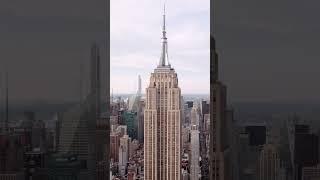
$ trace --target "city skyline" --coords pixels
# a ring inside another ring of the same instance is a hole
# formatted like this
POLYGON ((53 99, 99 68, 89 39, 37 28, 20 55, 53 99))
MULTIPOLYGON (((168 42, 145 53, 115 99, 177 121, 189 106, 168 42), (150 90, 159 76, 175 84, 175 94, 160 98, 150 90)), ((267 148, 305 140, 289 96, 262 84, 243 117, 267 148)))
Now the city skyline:
POLYGON ((148 1, 143 1, 138 4, 127 0, 121 1, 111 1, 111 38, 110 45, 111 43, 110 74, 110 93, 113 89, 114 93, 121 94, 134 93, 137 88, 136 78, 141 74, 142 82, 142 94, 144 94, 149 80, 148 78, 152 70, 159 62, 161 42, 161 31, 162 17, 160 16, 163 12, 163 4, 166 3, 167 25, 169 40, 169 60, 172 65, 180 75, 180 85, 182 90, 182 94, 189 94, 193 93, 204 94, 209 94, 209 77, 210 79, 209 60, 210 47, 209 36, 209 0, 202 0, 196 3, 192 1, 183 1, 177 0, 168 2, 160 1, 156 1, 159 3, 152 3, 148 1), (138 9, 143 9, 146 11, 135 11, 138 9), (195 62, 198 66, 194 67, 195 62), (118 9, 124 9, 119 12, 118 9))

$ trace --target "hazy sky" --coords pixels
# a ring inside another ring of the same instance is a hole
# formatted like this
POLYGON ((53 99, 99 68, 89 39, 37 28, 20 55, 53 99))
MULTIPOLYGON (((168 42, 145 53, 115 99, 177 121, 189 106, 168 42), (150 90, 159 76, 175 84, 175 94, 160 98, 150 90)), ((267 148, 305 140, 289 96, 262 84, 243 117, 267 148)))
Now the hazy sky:
MULTIPOLYGON (((4 69, 9 69, 9 81, 10 101, 35 100, 70 100, 79 99, 79 71, 80 63, 85 64, 87 68, 90 58, 90 46, 94 41, 98 42, 101 47, 102 56, 105 57, 105 46, 107 30, 106 31, 107 8, 105 0, 27 0, 2 0, 0 4, 0 76, 4 74, 4 69)), ((0 77, 0 97, 3 97, 3 79, 0 77)), ((101 77, 106 81, 106 76, 101 77)), ((103 57, 102 64, 105 64, 103 57)))
POLYGON ((229 100, 240 101, 312 101, 320 101, 320 85, 319 81, 320 73, 320 53, 319 49, 320 35, 319 11, 320 1, 312 0, 305 1, 295 0, 266 0, 262 1, 252 0, 215 0, 215 34, 217 49, 219 55, 220 71, 221 79, 228 85, 228 96, 229 100))
MULTIPOLYGON (((142 88, 144 92, 148 83, 150 76, 159 61, 161 49, 162 23, 163 5, 165 0, 111 0, 111 58, 110 62, 111 70, 111 83, 110 87, 113 88, 114 93, 132 93, 137 90, 138 76, 140 74, 142 78, 142 88)), ((179 84, 183 93, 209 93, 209 63, 209 49, 210 15, 209 0, 168 0, 166 3, 166 15, 169 59, 171 64, 175 69, 178 74, 179 84)))

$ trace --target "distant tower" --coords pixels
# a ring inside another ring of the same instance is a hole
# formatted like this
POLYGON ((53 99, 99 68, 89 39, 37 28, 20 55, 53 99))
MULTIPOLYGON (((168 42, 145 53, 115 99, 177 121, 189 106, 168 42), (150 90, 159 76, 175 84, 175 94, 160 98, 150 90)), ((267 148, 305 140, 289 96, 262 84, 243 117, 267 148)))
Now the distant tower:
POLYGON ((181 104, 181 91, 178 85, 178 75, 168 62, 168 56, 167 41, 165 25, 165 13, 163 16, 164 25, 163 23, 162 49, 159 64, 151 75, 149 85, 146 91, 146 104, 144 116, 144 178, 150 180, 181 180, 181 104))
POLYGON ((135 112, 139 111, 139 102, 141 98, 141 78, 139 74, 138 79, 138 86, 137 93, 133 95, 129 98, 129 105, 128 109, 129 111, 133 111, 135 112))
POLYGON ((139 74, 138 79, 138 90, 137 95, 141 96, 141 77, 139 74))
POLYGON ((144 132, 144 116, 143 118, 144 112, 143 114, 144 108, 144 101, 141 100, 141 90, 142 92, 141 83, 141 77, 139 74, 138 79, 138 88, 137 97, 138 97, 136 101, 137 101, 137 119, 138 135, 138 141, 142 143, 143 142, 144 132))

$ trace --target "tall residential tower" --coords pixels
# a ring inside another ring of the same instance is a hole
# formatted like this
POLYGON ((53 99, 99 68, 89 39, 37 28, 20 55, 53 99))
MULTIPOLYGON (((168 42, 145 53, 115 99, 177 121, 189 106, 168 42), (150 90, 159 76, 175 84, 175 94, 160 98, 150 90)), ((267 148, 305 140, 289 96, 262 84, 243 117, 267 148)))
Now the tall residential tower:
POLYGON ((144 117, 144 173, 145 179, 152 180, 181 180, 181 103, 181 91, 178 85, 178 79, 177 74, 168 61, 167 40, 166 33, 165 14, 163 15, 162 48, 159 64, 150 77, 150 83, 146 91, 146 101, 144 117))

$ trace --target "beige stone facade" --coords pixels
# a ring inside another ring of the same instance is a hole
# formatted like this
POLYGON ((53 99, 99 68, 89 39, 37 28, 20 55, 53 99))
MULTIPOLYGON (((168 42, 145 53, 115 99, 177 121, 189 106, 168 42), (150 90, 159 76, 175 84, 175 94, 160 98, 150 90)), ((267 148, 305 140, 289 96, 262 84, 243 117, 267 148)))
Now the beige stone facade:
POLYGON ((178 80, 177 75, 173 69, 169 67, 158 67, 151 75, 149 87, 146 90, 146 105, 144 119, 144 134, 145 138, 144 147, 144 162, 145 164, 144 169, 145 179, 156 180, 179 180, 181 172, 181 116, 180 104, 181 102, 181 92, 178 86, 178 80))
POLYGON ((181 180, 181 97, 181 91, 178 85, 178 79, 177 74, 170 64, 168 55, 165 18, 165 14, 164 13, 163 18, 162 44, 161 55, 158 67, 151 74, 149 86, 146 90, 146 99, 144 115, 144 179, 149 180, 181 180))

